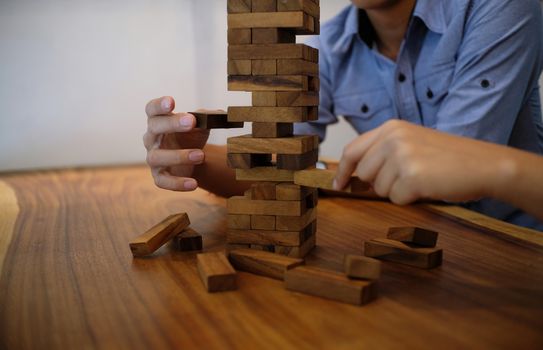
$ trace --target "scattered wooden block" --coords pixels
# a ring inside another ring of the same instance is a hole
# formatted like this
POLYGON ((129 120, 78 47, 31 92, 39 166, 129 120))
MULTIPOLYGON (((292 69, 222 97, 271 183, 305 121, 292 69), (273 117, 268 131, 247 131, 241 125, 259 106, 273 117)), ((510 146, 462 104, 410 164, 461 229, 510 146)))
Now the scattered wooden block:
POLYGON ((249 45, 229 45, 228 50, 228 60, 239 59, 302 59, 313 62, 318 63, 318 50, 303 44, 253 44, 249 45))
POLYGON ((251 229, 251 217, 250 215, 242 214, 228 214, 227 219, 227 228, 234 229, 245 229, 243 230, 251 229))
POLYGON ((282 75, 306 75, 315 77, 319 77, 319 68, 318 64, 313 62, 307 61, 300 59, 281 59, 276 61, 276 68, 277 74, 282 75))
POLYGON ((416 244, 420 246, 427 247, 435 247, 437 243, 438 236, 438 232, 425 229, 417 227, 390 227, 386 238, 399 241, 406 243, 411 243, 416 244))
POLYGON ((129 246, 134 257, 143 257, 151 254, 178 234, 190 225, 190 221, 186 213, 181 213, 168 216, 167 218, 151 228, 141 235, 130 241, 129 246))
MULTIPOLYGON (((335 171, 319 169, 310 169, 304 170, 296 171, 294 177, 294 183, 301 185, 329 190, 333 190, 333 180, 335 177, 335 171)), ((358 177, 352 176, 349 184, 340 192, 355 193, 366 192, 370 187, 370 185, 361 181, 358 177)))
POLYGON ((301 154, 277 154, 277 160, 276 165, 278 169, 297 170, 301 170, 306 169, 310 167, 314 167, 318 159, 318 147, 312 150, 301 154))
POLYGON ((227 164, 230 168, 239 169, 249 169, 261 166, 265 167, 267 166, 271 166, 271 154, 242 154, 228 153, 227 156, 227 164))
POLYGON ((289 182, 281 183, 276 185, 276 199, 281 200, 301 200, 305 198, 311 191, 309 187, 302 186, 294 184, 289 182))
POLYGON ((377 238, 365 242, 365 248, 364 255, 375 258, 388 261, 395 262, 415 267, 426 269, 434 268, 442 264, 442 249, 436 248, 415 248, 404 243, 398 241, 387 239, 377 238))
POLYGON ((285 276, 285 285, 287 289, 312 295, 352 304, 357 305, 361 305, 366 304, 377 297, 376 283, 371 281, 351 280, 343 274, 333 271, 307 266, 300 266, 286 271, 285 276))
POLYGON ((248 121, 249 122, 277 122, 288 123, 308 121, 308 108, 304 107, 228 107, 228 120, 232 122, 248 121))
POLYGON ((227 199, 227 208, 229 214, 240 214, 263 215, 269 215, 300 216, 304 214, 306 210, 306 201, 288 201, 266 200, 256 200, 248 199, 243 196, 234 196, 227 199))
POLYGON ((277 10, 277 4, 276 0, 253 0, 252 3, 252 12, 276 12, 277 10))
POLYGON ((277 0, 277 11, 302 11, 310 15, 315 18, 320 18, 320 10, 318 2, 311 0, 277 0))
POLYGON ((252 34, 252 44, 272 44, 287 43, 296 44, 296 36, 294 31, 286 29, 276 28, 251 28, 252 34))
POLYGON ((251 185, 251 200, 276 200, 276 182, 258 182, 251 185))
POLYGON ((259 13, 242 13, 228 14, 227 20, 228 24, 228 28, 286 28, 299 30, 305 33, 311 33, 315 31, 314 22, 311 22, 311 17, 301 11, 294 11, 292 12, 281 12, 259 13))
POLYGON ((309 106, 319 106, 319 93, 314 91, 303 91, 301 92, 276 92, 276 105, 280 107, 286 107, 309 106))
POLYGON ((252 92, 252 105, 256 107, 275 107, 276 105, 276 92, 274 91, 254 91, 256 92, 252 92))
POLYGON ((250 73, 254 76, 269 75, 277 75, 277 67, 276 60, 252 60, 252 73, 250 73))
POLYGON ((262 230, 271 231, 276 229, 275 219, 276 217, 275 216, 265 215, 252 215, 251 218, 251 229, 254 230, 262 230))
POLYGON ((301 216, 275 216, 275 229, 279 231, 300 231, 306 227, 317 218, 317 208, 312 208, 308 210, 301 216))
POLYGON ((222 112, 190 112, 190 114, 194 115, 196 119, 196 128, 205 129, 214 129, 239 128, 243 128, 243 123, 238 121, 234 122, 228 121, 228 117, 226 113, 222 112))
POLYGON ((202 235, 197 232, 189 227, 184 230, 173 238, 174 246, 181 251, 195 251, 202 250, 203 246, 202 235))
POLYGON ((230 13, 246 13, 251 12, 251 0, 228 0, 227 3, 227 12, 230 13))
POLYGON ((230 137, 227 141, 227 153, 240 153, 263 154, 277 153, 284 154, 297 154, 299 155, 314 150, 318 143, 317 139, 312 135, 304 135, 285 138, 255 138, 250 135, 242 135, 244 136, 230 137))
POLYGON ((236 272, 229 262, 224 253, 221 252, 217 253, 203 253, 197 255, 197 268, 201 279, 205 287, 208 292, 218 292, 238 289, 237 288, 236 279, 236 272))
POLYGON ((344 261, 345 274, 350 278, 354 278, 372 280, 376 280, 380 278, 381 270, 381 261, 368 257, 356 255, 346 255, 344 261))
POLYGON ((238 76, 243 75, 250 76, 252 73, 252 65, 251 60, 229 60, 227 66, 227 71, 229 75, 233 75, 238 76))
POLYGON ((258 167, 250 169, 236 169, 236 179, 239 181, 271 181, 284 182, 293 181, 294 175, 294 171, 288 170, 278 169, 274 167, 258 167))
MULTIPOLYGON (((228 75, 228 91, 246 91, 250 92, 255 91, 307 91, 309 87, 308 82, 308 77, 304 76, 257 75, 253 71, 253 75, 228 75)), ((252 65, 251 70, 260 68, 252 65)), ((261 71, 265 68, 260 67, 261 71)), ((234 60, 237 61, 245 61, 243 60, 234 60)))
POLYGON ((281 280, 283 280, 286 271, 293 268, 305 264, 303 259, 287 257, 282 255, 272 253, 263 251, 259 251, 251 249, 242 249, 238 250, 230 251, 229 258, 233 266, 238 270, 244 271, 281 280))
POLYGON ((270 138, 293 137, 293 123, 282 123, 260 122, 252 122, 252 137, 257 138, 270 138))
POLYGON ((251 44, 252 42, 252 33, 251 29, 228 29, 227 34, 227 38, 228 44, 232 45, 236 45, 251 44))

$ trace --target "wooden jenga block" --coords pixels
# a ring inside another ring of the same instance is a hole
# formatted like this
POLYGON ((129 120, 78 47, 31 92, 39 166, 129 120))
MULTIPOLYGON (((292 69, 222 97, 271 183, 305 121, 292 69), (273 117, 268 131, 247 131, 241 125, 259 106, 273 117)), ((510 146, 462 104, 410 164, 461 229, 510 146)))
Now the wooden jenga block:
POLYGON ((276 61, 276 68, 277 74, 282 75, 305 75, 317 77, 319 76, 319 67, 316 63, 299 59, 281 59, 276 61))
POLYGON ((271 165, 271 154, 242 154, 229 153, 227 156, 227 163, 230 168, 239 169, 249 169, 261 166, 265 167, 271 165))
POLYGON ((234 229, 242 229, 244 230, 251 229, 251 215, 241 214, 228 214, 227 219, 227 228, 234 229))
POLYGON ((317 208, 313 208, 308 210, 301 216, 276 216, 275 221, 275 229, 279 231, 299 231, 306 227, 317 218, 317 208))
POLYGON ((426 269, 434 268, 442 264, 442 249, 436 248, 428 248, 424 247, 414 248, 402 242, 388 239, 377 238, 365 242, 365 248, 364 255, 375 258, 388 261, 395 262, 415 267, 426 269))
POLYGON ((239 76, 243 75, 250 76, 252 73, 252 65, 251 60, 229 60, 228 63, 227 67, 227 71, 229 75, 239 76))
POLYGON ((274 252, 278 254, 284 255, 290 257, 299 258, 303 258, 311 252, 316 245, 316 234, 314 234, 304 241, 299 247, 274 246, 274 252))
POLYGON ((317 19, 320 18, 320 9, 318 3, 312 0, 277 0, 277 11, 302 11, 308 14, 317 19))
POLYGON ((283 183, 276 184, 276 200, 301 200, 305 198, 313 189, 309 187, 302 186, 287 182, 283 183))
POLYGON ((280 280, 284 280, 284 275, 286 271, 293 268, 305 264, 303 259, 287 257, 282 255, 272 253, 263 251, 256 251, 252 249, 232 250, 229 255, 230 262, 238 270, 269 277, 280 280))
POLYGON ((227 34, 228 45, 238 45, 251 44, 252 42, 252 30, 250 29, 228 29, 227 34))
POLYGON ((252 184, 250 189, 251 191, 251 200, 276 200, 276 182, 258 182, 253 184, 252 184))
MULTIPOLYGON (((335 171, 319 169, 311 169, 307 170, 295 171, 294 183, 305 186, 319 188, 321 189, 334 190, 332 184, 335 177, 335 171)), ((349 184, 341 192, 355 193, 364 192, 370 188, 370 185, 361 181, 358 177, 352 176, 349 184)))
POLYGON ((318 63, 318 50, 303 44, 253 44, 249 45, 229 45, 228 50, 228 60, 267 59, 302 59, 317 63, 318 63))
POLYGON ((428 247, 435 247, 437 243, 438 236, 438 232, 417 227, 390 227, 386 238, 399 241, 406 243, 411 243, 415 244, 419 246, 428 247))
POLYGON ((285 276, 285 285, 287 289, 334 300, 357 305, 363 305, 375 299, 377 295, 376 285, 373 281, 352 280, 343 274, 333 271, 307 266, 300 266, 286 271, 285 276))
MULTIPOLYGON (((304 76, 290 76, 268 75, 254 75, 250 76, 244 75, 228 75, 228 91, 246 91, 250 92, 255 91, 308 91, 308 77, 304 76)), ((252 65, 251 70, 259 68, 252 65)))
POLYGON ((296 36, 294 31, 288 29, 274 28, 251 28, 252 34, 252 44, 272 44, 287 43, 296 44, 296 36))
POLYGON ((271 181, 284 182, 293 181, 295 171, 288 170, 278 169, 274 167, 257 167, 250 169, 236 169, 236 179, 239 181, 271 181))
POLYGON ((275 220, 275 216, 267 215, 251 215, 251 229, 254 230, 266 230, 270 231, 276 229, 275 220))
POLYGON ((274 246, 272 245, 261 245, 251 244, 250 247, 251 250, 255 250, 265 252, 269 252, 273 253, 274 251, 274 246))
POLYGON ((229 243, 225 244, 225 250, 227 254, 231 251, 241 249, 250 249, 252 245, 248 244, 227 244, 229 243))
POLYGON ((228 153, 241 153, 264 154, 268 154, 276 152, 282 154, 302 154, 314 150, 316 146, 315 141, 315 137, 312 135, 304 135, 285 138, 254 138, 250 135, 245 135, 241 136, 227 138, 227 149, 228 153))
POLYGON ((190 222, 187 213, 181 213, 168 216, 168 217, 139 236, 129 242, 129 246, 134 257, 140 257, 152 254, 155 251, 189 226, 190 222))
POLYGON ((228 107, 228 120, 232 122, 248 121, 249 122, 280 122, 284 123, 299 122, 303 122, 308 120, 308 108, 304 107, 228 107))
POLYGON ((301 170, 306 169, 310 167, 314 167, 318 159, 318 149, 316 148, 313 150, 309 151, 302 154, 290 155, 292 154, 277 154, 277 169, 297 170, 301 170))
POLYGON ((265 75, 277 75, 277 69, 276 60, 252 60, 252 75, 256 76, 265 75))
POLYGON ((244 123, 238 122, 232 122, 228 121, 227 113, 221 112, 190 112, 190 114, 194 115, 196 119, 196 128, 205 129, 217 129, 224 128, 222 129, 231 128, 242 128, 244 123))
POLYGON ((272 138, 293 137, 293 123, 282 123, 260 122, 252 122, 252 136, 255 138, 272 138))
POLYGON ((236 244, 238 243, 245 244, 268 245, 299 247, 312 235, 313 229, 313 222, 305 228, 299 231, 288 231, 266 230, 259 229, 247 230, 227 229, 227 242, 236 244))
POLYGON ((304 91, 300 92, 276 92, 276 105, 282 107, 310 106, 318 106, 320 101, 319 100, 319 93, 314 91, 304 91))
POLYGON ((320 91, 320 79, 317 77, 309 76, 308 79, 308 90, 311 91, 316 92, 320 91))
POLYGON ((379 279, 381 272, 381 261, 368 257, 350 254, 345 256, 344 263, 345 273, 348 277, 360 279, 375 280, 379 279))
POLYGON ((277 4, 276 0, 252 0, 252 12, 276 12, 277 10, 277 4))
POLYGON ((311 22, 311 17, 301 11, 295 11, 293 12, 254 13, 246 13, 228 14, 228 28, 234 29, 239 28, 286 28, 298 30, 304 33, 313 33, 315 28, 314 26, 314 22, 311 22))
POLYGON ((184 230, 173 238, 173 242, 175 247, 181 251, 193 251, 202 250, 203 244, 202 235, 197 232, 189 227, 184 230))
POLYGON ((197 268, 201 279, 208 292, 218 292, 238 289, 237 288, 236 277, 236 272, 227 259, 223 252, 217 253, 203 253, 197 255, 197 268))
POLYGON ((247 13, 251 12, 251 0, 228 0, 227 3, 227 12, 230 13, 247 13))
POLYGON ((313 190, 306 198, 306 206, 308 209, 317 207, 318 201, 318 190, 313 188, 313 190))
POLYGON ((252 92, 252 105, 256 107, 274 107, 277 105, 276 100, 276 92, 274 91, 258 91, 256 92, 252 92))
POLYGON ((240 214, 263 215, 269 215, 300 216, 304 214, 306 210, 306 205, 305 201, 288 201, 266 200, 249 200, 242 196, 234 196, 227 199, 227 208, 229 214, 240 214))

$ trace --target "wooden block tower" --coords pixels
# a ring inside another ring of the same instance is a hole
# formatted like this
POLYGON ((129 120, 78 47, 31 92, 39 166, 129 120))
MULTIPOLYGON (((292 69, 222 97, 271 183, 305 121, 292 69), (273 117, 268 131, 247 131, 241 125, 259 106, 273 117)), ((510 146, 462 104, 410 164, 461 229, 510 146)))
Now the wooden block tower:
POLYGON ((252 107, 228 107, 228 122, 252 122, 252 134, 229 138, 227 144, 229 166, 236 169, 236 180, 255 182, 244 196, 233 197, 228 200, 228 221, 227 242, 231 248, 250 248, 264 250, 295 257, 303 257, 315 246, 317 193, 316 189, 293 184, 295 171, 314 167, 318 156, 318 138, 314 135, 293 135, 293 123, 318 119, 319 88, 318 50, 302 44, 296 44, 296 35, 318 34, 320 26, 319 0, 228 0, 228 91, 246 91, 252 93, 252 107))

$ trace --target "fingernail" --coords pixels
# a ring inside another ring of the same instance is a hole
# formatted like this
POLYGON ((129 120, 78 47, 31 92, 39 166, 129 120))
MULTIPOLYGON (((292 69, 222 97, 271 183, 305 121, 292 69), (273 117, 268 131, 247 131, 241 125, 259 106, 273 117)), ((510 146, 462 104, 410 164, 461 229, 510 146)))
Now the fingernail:
POLYGON ((171 108, 171 103, 170 99, 166 98, 165 98, 161 101, 161 105, 164 110, 168 110, 168 112, 171 108))
POLYGON ((193 190, 197 188, 197 182, 195 180, 191 179, 187 180, 185 180, 183 185, 185 190, 193 190))
POLYGON ((183 127, 188 127, 192 126, 193 120, 192 116, 186 115, 180 118, 180 125, 183 127))
POLYGON ((199 162, 203 160, 204 158, 204 154, 203 152, 198 150, 199 151, 194 151, 190 152, 188 156, 189 160, 193 161, 194 162, 199 162))
POLYGON ((339 190, 339 188, 338 183, 336 179, 334 179, 332 185, 333 189, 335 190, 339 190))

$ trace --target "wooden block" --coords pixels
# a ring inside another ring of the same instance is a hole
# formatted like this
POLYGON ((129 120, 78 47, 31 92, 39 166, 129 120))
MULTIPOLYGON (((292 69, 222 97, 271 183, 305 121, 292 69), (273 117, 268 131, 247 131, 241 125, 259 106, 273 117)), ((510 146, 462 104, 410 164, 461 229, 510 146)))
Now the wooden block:
POLYGON ((265 215, 252 215, 251 218, 251 229, 254 230, 269 230, 267 231, 275 230, 276 225, 275 224, 275 216, 265 215))
POLYGON ((277 5, 276 0, 252 0, 252 12, 276 12, 277 10, 277 5))
POLYGON ((276 60, 252 60, 252 70, 251 74, 254 76, 265 75, 277 75, 277 67, 276 60))
POLYGON ((230 60, 229 62, 228 60, 227 71, 229 75, 232 75, 236 76, 245 75, 250 76, 252 73, 252 65, 251 60, 230 60))
POLYGON ((228 120, 231 122, 239 122, 243 121, 254 122, 280 122, 284 123, 301 122, 307 121, 308 113, 308 108, 304 107, 228 107, 228 120))
POLYGON ((431 248, 421 247, 415 248, 405 243, 393 240, 377 238, 365 242, 365 248, 364 255, 387 261, 395 262, 415 267, 426 269, 434 268, 442 264, 442 249, 436 248, 431 248))
POLYGON ((227 156, 227 164, 230 168, 239 169, 249 169, 257 167, 265 166, 271 166, 271 154, 242 154, 229 153, 227 156))
POLYGON ((309 254, 316 245, 316 234, 311 235, 301 246, 297 247, 293 247, 275 246, 273 251, 278 254, 285 255, 291 257, 302 258, 309 254))
POLYGON ((319 106, 319 93, 314 91, 304 91, 300 92, 276 92, 276 105, 283 107, 310 106, 319 106))
POLYGON ((294 31, 288 29, 274 28, 251 28, 252 34, 252 44, 272 44, 287 43, 296 44, 296 36, 294 31))
POLYGON ((302 186, 291 183, 286 182, 284 183, 280 183, 276 185, 276 200, 302 200, 311 192, 309 187, 302 186))
POLYGON ((230 13, 247 13, 251 12, 251 0, 228 0, 227 3, 227 12, 230 13))
POLYGON ((249 244, 226 244, 225 246, 225 250, 227 254, 231 251, 239 249, 250 249, 251 245, 249 244))
POLYGON ((228 121, 228 117, 226 113, 222 112, 190 112, 190 114, 194 115, 196 119, 196 128, 205 129, 217 129, 238 128, 242 128, 244 123, 238 122, 232 122, 228 121))
POLYGON ((150 255, 190 225, 190 221, 186 213, 180 213, 178 214, 171 215, 139 236, 129 242, 129 246, 134 257, 140 257, 150 255))
POLYGON ((293 181, 294 175, 294 171, 288 170, 278 169, 274 167, 258 167, 250 169, 236 169, 236 179, 239 181, 273 181, 282 182, 293 181))
POLYGON ((263 215, 269 215, 300 216, 304 214, 306 210, 306 205, 305 201, 288 201, 266 200, 249 200, 242 196, 234 196, 227 199, 227 209, 229 214, 240 214, 263 215))
POLYGON ((345 273, 348 277, 360 279, 375 280, 379 279, 381 271, 381 261, 368 257, 357 255, 349 255, 351 254, 345 256, 344 263, 345 273))
POLYGON ((256 200, 276 200, 276 182, 259 182, 251 185, 251 199, 256 200))
MULTIPOLYGON (((290 76, 268 75, 254 75, 250 76, 244 75, 228 75, 228 91, 246 91, 250 92, 255 91, 308 91, 308 77, 302 76, 290 76)), ((255 68, 254 64, 251 69, 255 68)))
POLYGON ((293 137, 293 123, 282 123, 260 122, 252 122, 252 137, 257 138, 276 138, 293 137))
POLYGON ((229 45, 236 45, 251 44, 252 42, 252 33, 251 29, 228 29, 227 34, 227 40, 229 45))
POLYGON ((314 32, 314 25, 310 21, 310 16, 309 16, 301 11, 294 11, 292 12, 257 13, 244 13, 228 14, 227 20, 229 29, 242 28, 285 28, 294 29, 303 33, 309 34, 314 32))
POLYGON ((313 188, 313 190, 306 198, 306 206, 308 209, 317 207, 318 201, 318 190, 313 188))
POLYGON ((316 18, 320 18, 320 9, 318 3, 312 0, 277 0, 277 11, 302 11, 316 18))
POLYGON ((251 244, 250 247, 250 249, 260 251, 273 253, 274 251, 274 246, 272 245, 261 245, 251 244))
POLYGON ((299 231, 305 228, 317 218, 317 208, 311 208, 306 211, 302 216, 276 216, 275 221, 275 229, 279 231, 299 231))
POLYGON ((313 62, 318 63, 318 50, 303 44, 286 44, 283 43, 279 44, 262 44, 240 45, 228 45, 228 60, 241 59, 302 59, 313 62))
POLYGON ((437 243, 438 236, 438 232, 417 227, 390 227, 386 238, 399 241, 406 243, 412 243, 420 246, 427 247, 435 247, 437 243))
POLYGON ((304 259, 293 258, 268 252, 261 251, 257 251, 250 249, 241 249, 239 250, 230 251, 229 257, 230 261, 234 267, 238 270, 244 271, 280 280, 284 280, 284 275, 286 271, 293 268, 304 264, 304 259))
POLYGON ((309 151, 302 154, 293 155, 287 154, 277 154, 277 165, 276 165, 278 169, 297 170, 301 170, 306 169, 310 167, 314 167, 318 159, 318 149, 316 148, 313 150, 309 151))
POLYGON ((205 287, 208 292, 218 292, 238 289, 237 288, 236 277, 236 272, 229 262, 224 253, 221 252, 217 253, 203 253, 197 255, 197 268, 201 279, 205 287))
POLYGON ((250 215, 240 214, 228 214, 227 219, 227 228, 234 229, 251 229, 251 217, 250 215))
POLYGON ((202 250, 203 244, 202 235, 197 232, 189 227, 184 230, 173 238, 174 246, 181 251, 193 251, 202 250))
POLYGON ((265 91, 263 92, 260 91, 256 92, 252 92, 252 105, 256 107, 256 106, 263 107, 275 107, 276 105, 276 92, 274 91, 265 91))
POLYGON ((314 267, 300 266, 286 271, 285 276, 285 285, 287 289, 312 295, 352 304, 357 305, 363 305, 375 299, 377 295, 376 285, 373 281, 351 280, 343 274, 334 271, 326 270, 314 267))
POLYGON ((303 154, 315 149, 315 138, 311 135, 306 135, 283 138, 255 138, 250 135, 244 135, 240 136, 227 138, 227 153, 241 153, 264 154, 276 153, 287 154, 303 154))
POLYGON ((317 77, 309 76, 308 79, 308 90, 311 91, 316 92, 320 91, 320 79, 317 77))
POLYGON ((282 75, 306 75, 315 77, 319 77, 319 68, 318 64, 313 62, 307 61, 300 59, 281 59, 276 61, 276 66, 277 74, 282 75))
MULTIPOLYGON (((318 188, 330 190, 334 190, 332 185, 335 175, 335 171, 319 169, 311 169, 307 170, 295 171, 294 183, 305 186, 318 188)), ((361 181, 358 177, 352 176, 350 182, 341 192, 353 193, 366 192, 370 187, 370 185, 361 181)))
POLYGON ((242 244, 271 245, 290 246, 299 247, 306 239, 306 230, 296 231, 286 231, 264 230, 245 230, 227 229, 227 243, 242 244))

